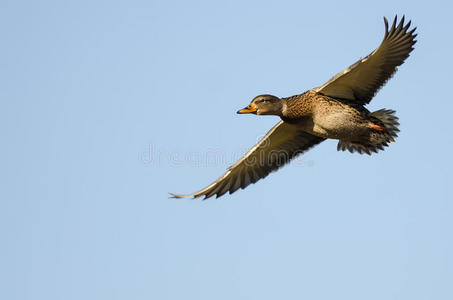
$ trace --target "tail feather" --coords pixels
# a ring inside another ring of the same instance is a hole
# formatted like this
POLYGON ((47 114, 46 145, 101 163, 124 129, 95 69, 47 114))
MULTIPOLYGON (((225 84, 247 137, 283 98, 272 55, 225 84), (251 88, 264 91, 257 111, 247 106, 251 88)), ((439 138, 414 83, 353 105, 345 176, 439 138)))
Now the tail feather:
MULTIPOLYGON (((381 121, 384 125, 388 134, 392 137, 398 137, 397 132, 399 132, 398 126, 400 125, 400 124, 394 110, 384 109, 382 109, 371 113, 370 116, 374 117, 381 121)), ((394 141, 393 139, 392 142, 394 141)))
POLYGON ((337 146, 338 151, 343 151, 347 150, 352 153, 357 152, 361 154, 364 153, 371 155, 372 152, 376 153, 380 150, 384 150, 384 147, 387 147, 389 142, 394 142, 398 132, 399 132, 398 125, 399 125, 398 118, 395 114, 395 110, 382 109, 377 111, 370 113, 370 117, 380 123, 385 127, 385 131, 373 130, 370 135, 370 142, 366 143, 360 142, 355 142, 340 140, 337 146))

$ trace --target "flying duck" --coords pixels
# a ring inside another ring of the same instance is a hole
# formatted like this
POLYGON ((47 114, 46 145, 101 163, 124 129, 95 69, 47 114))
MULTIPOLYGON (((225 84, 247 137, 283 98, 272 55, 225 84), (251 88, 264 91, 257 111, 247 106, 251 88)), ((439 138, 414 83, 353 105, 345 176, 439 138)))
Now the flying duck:
POLYGON ((399 123, 394 110, 382 109, 372 112, 365 108, 377 92, 391 77, 410 54, 416 41, 415 27, 409 31, 411 21, 405 24, 404 15, 398 24, 396 16, 390 29, 386 18, 384 16, 385 32, 383 40, 378 48, 366 57, 358 61, 333 77, 323 85, 309 90, 301 94, 289 97, 279 97, 266 94, 255 97, 248 106, 238 111, 238 114, 273 115, 279 116, 281 120, 254 146, 222 176, 204 189, 188 195, 171 194, 174 198, 192 197, 196 198, 204 196, 204 200, 213 196, 220 197, 227 192, 232 193, 264 178, 270 173, 277 170, 298 155, 327 139, 338 139, 337 150, 371 154, 383 149, 397 137, 399 123))

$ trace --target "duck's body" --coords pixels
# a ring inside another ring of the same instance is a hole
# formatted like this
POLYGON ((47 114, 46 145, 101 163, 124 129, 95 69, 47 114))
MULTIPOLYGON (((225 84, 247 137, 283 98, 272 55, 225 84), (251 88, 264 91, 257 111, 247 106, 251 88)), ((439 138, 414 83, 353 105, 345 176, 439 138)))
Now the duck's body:
POLYGON ((335 99, 312 90, 310 90, 302 94, 281 99, 285 104, 280 117, 285 122, 294 126, 303 131, 319 137, 340 140, 339 145, 349 145, 348 149, 352 151, 356 150, 360 152, 363 151, 369 154, 370 150, 374 152, 391 142, 396 135, 398 122, 396 122, 397 118, 393 116, 394 111, 380 111, 372 113, 363 106, 351 101, 340 99, 335 99), (393 122, 389 122, 379 119, 383 113, 393 117, 393 122))
POLYGON ((398 25, 396 16, 390 30, 385 18, 385 36, 380 46, 368 56, 358 61, 333 77, 323 85, 296 96, 281 98, 270 95, 262 95, 255 97, 247 107, 237 112, 242 114, 271 115, 279 116, 281 120, 268 132, 264 138, 253 147, 220 178, 207 187, 195 193, 187 195, 172 195, 176 197, 210 197, 214 195, 218 197, 228 192, 232 193, 267 176, 271 172, 276 170, 298 155, 327 139, 339 140, 337 150, 371 154, 385 148, 397 135, 399 123, 394 111, 383 109, 371 112, 365 108, 377 92, 396 71, 413 49, 415 42, 414 28, 409 32, 410 22, 404 25, 404 16, 398 25))
POLYGON ((369 111, 362 106, 352 104, 354 103, 334 99, 311 90, 305 93, 287 98, 282 98, 286 103, 286 108, 283 112, 281 119, 287 123, 294 124, 299 128, 304 131, 321 137, 333 139, 347 139, 353 136, 361 136, 369 132, 369 111))

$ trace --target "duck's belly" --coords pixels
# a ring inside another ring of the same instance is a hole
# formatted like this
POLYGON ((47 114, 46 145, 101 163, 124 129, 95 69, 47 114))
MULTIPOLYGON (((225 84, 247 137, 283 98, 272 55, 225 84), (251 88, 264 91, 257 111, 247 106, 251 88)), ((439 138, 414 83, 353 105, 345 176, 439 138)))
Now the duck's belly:
POLYGON ((357 140, 369 134, 369 128, 366 124, 369 122, 359 114, 352 112, 347 112, 339 110, 341 111, 332 111, 328 113, 317 114, 315 113, 312 117, 306 118, 297 124, 301 129, 314 135, 326 138, 346 140, 357 140))

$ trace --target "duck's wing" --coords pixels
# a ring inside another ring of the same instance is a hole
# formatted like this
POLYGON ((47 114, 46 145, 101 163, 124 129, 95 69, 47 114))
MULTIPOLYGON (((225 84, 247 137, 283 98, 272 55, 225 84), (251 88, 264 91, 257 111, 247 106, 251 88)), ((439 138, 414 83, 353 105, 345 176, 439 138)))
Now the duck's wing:
POLYGON ((368 56, 358 61, 343 71, 334 76, 326 83, 322 86, 314 90, 331 97, 351 100, 363 105, 369 103, 377 92, 391 77, 396 71, 398 66, 400 66, 409 55, 413 48, 412 46, 417 42, 413 39, 418 35, 414 34, 416 28, 408 31, 411 23, 410 21, 404 26, 404 16, 396 26, 397 18, 396 16, 391 27, 388 31, 388 21, 384 16, 385 28, 385 35, 383 40, 379 47, 368 56))
POLYGON ((295 126, 279 121, 267 134, 238 161, 228 169, 226 173, 210 185, 203 189, 192 194, 184 195, 171 194, 174 198, 192 197, 196 198, 204 195, 205 199, 215 195, 219 197, 228 192, 231 194, 240 188, 243 189, 249 185, 265 177, 271 172, 276 170, 281 167, 292 159, 325 139, 307 133, 300 130, 295 126))

